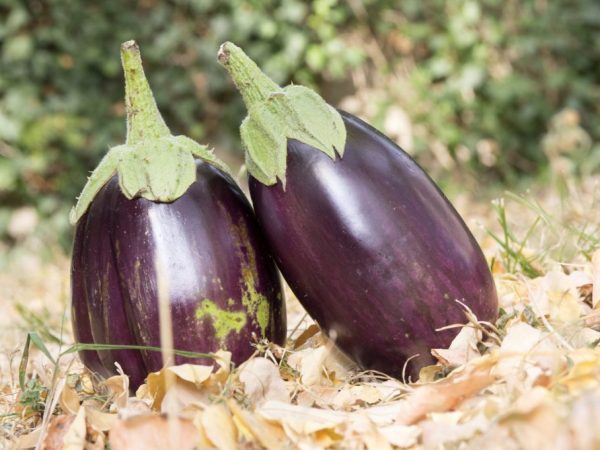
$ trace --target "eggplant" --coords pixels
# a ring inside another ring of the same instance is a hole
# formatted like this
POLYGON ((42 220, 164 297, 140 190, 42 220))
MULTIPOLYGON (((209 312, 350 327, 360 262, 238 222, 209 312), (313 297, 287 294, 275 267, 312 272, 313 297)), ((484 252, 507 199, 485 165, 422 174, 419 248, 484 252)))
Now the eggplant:
MULTIPOLYGON (((138 46, 128 41, 121 50, 126 78, 126 94, 128 117, 127 144, 111 149, 91 176, 72 214, 76 227, 71 266, 72 318, 75 341, 82 343, 161 347, 159 292, 166 289, 173 333, 174 349, 202 353, 225 349, 232 353, 232 362, 240 364, 255 351, 252 343, 262 338, 281 344, 285 341, 286 317, 279 276, 249 202, 228 173, 226 167, 205 148, 188 138, 171 135, 161 118, 144 75, 138 46)), ((133 349, 83 350, 79 356, 87 367, 103 376, 115 374, 117 362, 129 376, 132 389, 140 385, 148 373, 162 368, 165 363, 160 352, 133 349)), ((175 363, 213 363, 211 359, 175 357, 175 363)))
POLYGON ((479 320, 494 321, 498 313, 498 302, 494 282, 481 249, 462 219, 437 186, 410 156, 385 136, 353 115, 337 111, 311 93, 308 101, 296 86, 281 88, 270 81, 240 49, 229 42, 220 48, 219 60, 229 72, 248 105, 249 115, 242 125, 241 132, 250 175, 249 186, 254 209, 280 271, 303 306, 338 347, 364 369, 376 370, 397 377, 407 375, 416 380, 421 367, 435 363, 430 349, 448 347, 458 330, 441 328, 466 322, 463 304, 469 307, 479 320))

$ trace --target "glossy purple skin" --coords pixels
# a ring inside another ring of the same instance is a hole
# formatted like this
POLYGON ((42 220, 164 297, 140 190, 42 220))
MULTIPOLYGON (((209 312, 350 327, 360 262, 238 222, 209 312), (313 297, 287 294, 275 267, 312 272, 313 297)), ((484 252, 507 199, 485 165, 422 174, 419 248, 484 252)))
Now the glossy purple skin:
POLYGON ((459 330, 435 331, 441 327, 466 321, 463 309, 454 299, 460 299, 473 310, 479 319, 492 321, 498 316, 497 296, 493 280, 480 248, 459 215, 434 183, 409 155, 376 130, 352 115, 342 113, 348 134, 344 156, 335 160, 305 144, 289 139, 285 191, 280 183, 269 187, 251 178, 250 190, 255 210, 281 272, 306 310, 345 353, 366 369, 378 370, 400 378, 406 362, 406 374, 416 380, 419 369, 435 362, 429 351, 433 348, 447 348, 459 330))
MULTIPOLYGON (((269 303, 269 319, 265 334, 271 341, 282 344, 285 340, 286 318, 279 277, 250 205, 237 185, 220 170, 208 164, 197 162, 197 180, 182 197, 171 203, 155 203, 141 198, 129 200, 122 194, 115 176, 100 192, 85 215, 78 222, 73 250, 71 278, 73 327, 77 342, 160 346, 159 320, 155 258, 160 256, 169 290, 175 349, 212 353, 221 347, 210 317, 195 315, 202 299, 209 299, 222 309, 229 311, 246 311, 242 301, 249 272, 256 293, 264 295, 269 303)), ((86 366, 104 376, 115 374, 116 361, 130 377, 130 384, 134 389, 141 384, 149 372, 158 370, 164 365, 160 352, 129 350, 112 351, 84 351, 79 355, 86 366)), ((223 343, 232 354, 232 361, 239 364, 253 353, 253 333, 259 338, 264 337, 255 316, 250 314, 240 332, 229 333, 223 343)), ((176 363, 211 363, 211 360, 176 357, 176 363)))

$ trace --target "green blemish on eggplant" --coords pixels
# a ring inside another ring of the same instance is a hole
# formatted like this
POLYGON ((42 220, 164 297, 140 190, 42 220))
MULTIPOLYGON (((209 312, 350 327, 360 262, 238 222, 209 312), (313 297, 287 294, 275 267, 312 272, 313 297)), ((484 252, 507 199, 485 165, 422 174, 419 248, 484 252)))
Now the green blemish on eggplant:
POLYGON ((226 339, 232 332, 239 333, 246 323, 246 314, 242 311, 229 311, 221 309, 216 303, 208 299, 203 299, 196 310, 195 316, 198 320, 202 320, 208 317, 211 319, 213 328, 216 336, 220 344, 223 344, 226 339))
POLYGON ((252 176, 265 185, 273 185, 280 179, 285 189, 285 180, 287 153, 287 139, 294 139, 309 145, 335 159, 337 153, 343 157, 346 140, 346 129, 340 114, 315 92, 303 86, 293 85, 282 88, 268 78, 252 60, 238 47, 230 42, 226 42, 221 47, 218 54, 218 59, 222 66, 227 70, 241 94, 249 114, 244 120, 240 128, 240 132, 245 151, 245 160, 248 171, 252 176))
POLYGON ((243 287, 242 302, 248 314, 254 317, 255 323, 259 326, 261 333, 261 337, 265 337, 270 315, 270 306, 267 297, 256 291, 257 277, 256 259, 253 247, 248 244, 249 240, 246 227, 241 219, 234 236, 239 236, 240 240, 238 248, 238 254, 243 261, 242 270, 242 278, 241 282, 243 287))

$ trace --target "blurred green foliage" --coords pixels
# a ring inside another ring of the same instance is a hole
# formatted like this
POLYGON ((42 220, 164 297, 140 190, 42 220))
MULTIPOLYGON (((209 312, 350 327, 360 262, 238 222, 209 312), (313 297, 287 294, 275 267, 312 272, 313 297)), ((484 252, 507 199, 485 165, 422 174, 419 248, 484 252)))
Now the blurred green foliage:
POLYGON ((361 0, 221 0, 104 0, 98 3, 75 0, 0 0, 0 236, 5 236, 13 208, 33 204, 45 222, 65 236, 67 212, 89 172, 108 148, 124 141, 123 82, 118 54, 120 42, 134 38, 140 43, 147 73, 158 103, 172 131, 224 149, 240 149, 237 128, 244 115, 243 105, 222 68, 214 61, 219 44, 227 39, 238 43, 277 83, 298 82, 316 87, 333 102, 353 93, 354 71, 365 71, 372 89, 385 92, 370 119, 380 126, 387 109, 395 103, 406 112, 414 127, 414 155, 427 162, 434 142, 451 156, 465 161, 476 170, 484 169, 499 179, 510 180, 520 173, 536 173, 545 163, 542 141, 553 115, 566 108, 575 110, 591 143, 600 141, 600 3, 594 0, 519 1, 361 0))
POLYGON ((600 2, 592 0, 518 1, 491 0, 473 1, 411 0, 402 2, 405 21, 399 31, 409 37, 416 68, 410 72, 411 83, 419 93, 419 105, 411 114, 415 122, 425 124, 429 131, 416 146, 423 152, 435 138, 449 148, 454 156, 461 145, 470 150, 470 162, 493 168, 496 175, 511 180, 523 173, 535 173, 546 161, 540 142, 549 128, 552 116, 566 108, 576 110, 583 121, 582 126, 598 141, 600 133, 600 2))

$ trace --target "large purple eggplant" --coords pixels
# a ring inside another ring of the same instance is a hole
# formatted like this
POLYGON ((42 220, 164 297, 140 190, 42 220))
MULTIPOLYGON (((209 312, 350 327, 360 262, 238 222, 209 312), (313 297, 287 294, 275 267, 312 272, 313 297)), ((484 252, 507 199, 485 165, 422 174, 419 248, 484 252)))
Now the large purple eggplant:
POLYGON ((465 322, 464 309, 456 300, 463 302, 482 320, 494 320, 497 315, 497 297, 492 277, 480 248, 461 218, 436 185, 408 154, 376 130, 352 115, 338 112, 310 93, 307 101, 297 85, 281 89, 268 80, 240 49, 229 42, 221 47, 219 59, 233 77, 248 106, 249 114, 241 129, 250 175, 250 190, 255 210, 280 270, 303 306, 342 350, 364 368, 377 370, 399 377, 404 371, 414 379, 422 366, 434 363, 430 349, 447 347, 457 333, 457 329, 438 331, 442 327, 465 322))
MULTIPOLYGON (((264 337, 281 344, 285 338, 285 310, 278 275, 248 201, 218 160, 205 148, 184 137, 170 135, 159 114, 144 76, 138 47, 130 41, 122 46, 122 54, 127 84, 128 132, 126 145, 111 149, 90 178, 73 212, 72 219, 77 225, 72 261, 72 317, 76 342, 87 343, 161 347, 159 291, 163 285, 167 292, 175 349, 206 353, 222 348, 231 351, 234 363, 241 363, 253 353, 253 342, 264 337), (195 161, 193 155, 204 160, 195 161)), ((164 365, 160 352, 119 349, 98 351, 86 350, 80 354, 85 365, 105 376, 115 373, 117 362, 130 377, 132 388, 138 387, 150 371, 157 371, 164 365)), ((176 357, 176 363, 209 361, 176 357)))

